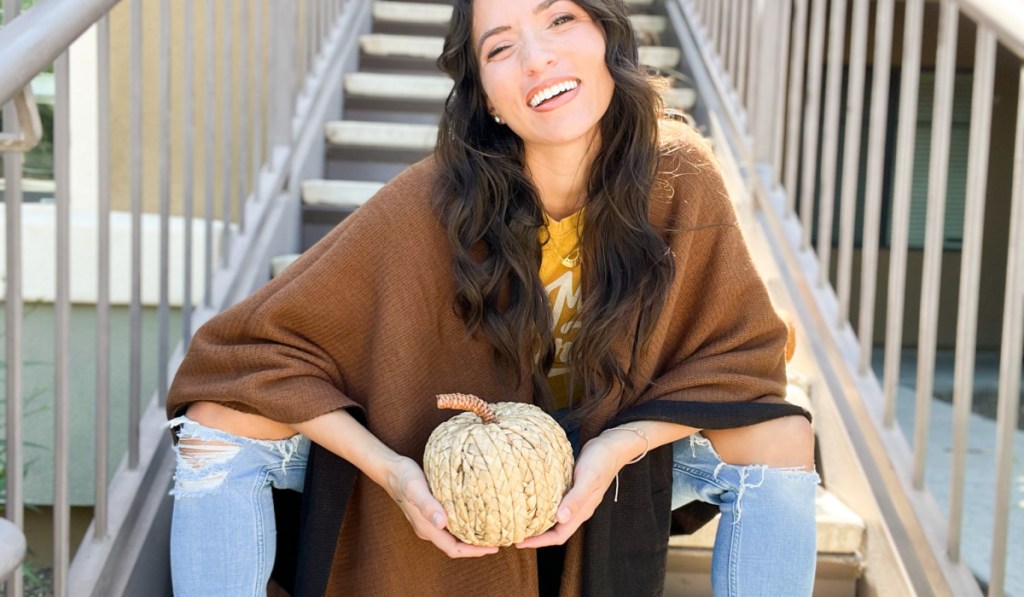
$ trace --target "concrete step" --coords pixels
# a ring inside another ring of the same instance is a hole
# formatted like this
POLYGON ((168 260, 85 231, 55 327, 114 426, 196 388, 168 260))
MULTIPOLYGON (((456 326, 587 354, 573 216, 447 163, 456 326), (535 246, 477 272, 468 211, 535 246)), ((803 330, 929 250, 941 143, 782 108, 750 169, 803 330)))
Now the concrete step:
POLYGON ((344 76, 344 89, 347 96, 367 98, 425 102, 445 102, 453 86, 452 80, 445 76, 411 75, 384 73, 355 72, 344 76))
MULTIPOLYGON (((816 498, 817 551, 821 553, 854 555, 860 553, 866 528, 863 519, 844 504, 832 493, 819 486, 816 498)), ((670 547, 713 549, 720 516, 716 518, 692 535, 680 535, 672 536, 669 541, 670 547)))
POLYGON ((335 226, 355 211, 368 200, 382 187, 384 183, 352 180, 327 180, 315 179, 302 182, 301 248, 307 249, 326 234, 335 226))
MULTIPOLYGON (((816 499, 816 517, 818 562, 813 596, 818 597, 852 597, 856 594, 857 582, 863 572, 861 553, 866 528, 863 520, 832 493, 820 487, 816 499)), ((692 535, 672 536, 669 541, 669 550, 665 596, 684 595, 691 597, 712 597, 710 582, 711 555, 720 517, 716 517, 713 521, 692 535)))
POLYGON ((688 88, 670 88, 663 93, 663 98, 667 107, 689 112, 693 109, 694 104, 696 103, 697 95, 695 90, 688 88))
POLYGON ((362 34, 359 39, 361 49, 364 55, 380 57, 415 58, 426 60, 436 60, 443 50, 443 38, 434 36, 379 34, 362 34))
POLYGON ((299 258, 301 254, 288 254, 276 256, 271 259, 271 277, 274 278, 278 276, 286 268, 299 258))
MULTIPOLYGON (((428 70, 436 68, 435 62, 443 49, 443 38, 435 36, 401 35, 374 33, 360 36, 360 47, 362 51, 362 66, 367 69, 394 70, 406 71, 420 69, 428 70), (393 67, 389 64, 388 60, 392 61, 393 67)), ((681 52, 678 48, 659 46, 640 46, 639 51, 641 63, 659 70, 671 70, 677 66, 681 57, 681 52)))
POLYGON ((314 179, 303 181, 302 186, 302 199, 304 204, 348 208, 355 208, 362 205, 383 187, 385 183, 362 181, 332 180, 314 179))
POLYGON ((346 149, 370 149, 407 151, 428 153, 433 150, 437 135, 437 126, 430 125, 399 123, 388 123, 344 120, 328 122, 325 127, 326 139, 332 147, 346 149))
POLYGON ((640 63, 661 71, 674 70, 679 64, 681 57, 681 50, 673 47, 657 46, 640 46, 639 51, 640 63))

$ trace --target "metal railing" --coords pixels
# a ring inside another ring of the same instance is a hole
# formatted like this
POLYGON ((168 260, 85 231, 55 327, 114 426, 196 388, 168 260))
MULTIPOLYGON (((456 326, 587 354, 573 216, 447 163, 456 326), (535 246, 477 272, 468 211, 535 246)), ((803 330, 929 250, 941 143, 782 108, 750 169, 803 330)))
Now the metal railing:
MULTIPOLYGON (((6 24, 0 30, 0 105, 5 105, 3 135, 6 231, 6 412, 5 423, 6 519, 24 529, 25 409, 23 281, 26 240, 23 234, 21 158, 34 136, 20 133, 19 123, 28 123, 30 134, 40 129, 28 89, 34 76, 54 64, 56 90, 53 126, 55 197, 50 209, 56 242, 53 294, 55 342, 53 391, 53 594, 122 594, 144 542, 167 499, 171 467, 163 406, 170 380, 195 329, 211 316, 247 295, 269 276, 271 256, 297 249, 298 180, 321 157, 322 121, 339 108, 340 67, 354 56, 355 34, 370 19, 367 0, 124 0, 49 0, 19 15, 20 0, 4 0, 6 24), (71 305, 71 264, 84 253, 95 256, 95 290, 83 301, 96 303, 94 455, 70 453, 71 305), (72 560, 69 490, 73 457, 95 458, 94 517, 72 560), (111 369, 128 366, 127 420, 127 453, 110 453, 111 369), (119 302, 130 306, 130 362, 111 363, 111 308, 119 302), (93 244, 71 239, 71 211, 95 211, 93 244), (143 308, 155 305, 157 316, 155 362, 145 362, 143 308), (153 393, 144 388, 143 369, 158 371, 153 393), (82 101, 94 111, 72 122, 72 107, 82 101), (144 254, 145 238, 158 236, 156 258, 144 254), (84 168, 96 188, 72 187, 84 168), (181 330, 170 331, 171 309, 180 307, 181 330), (114 69, 126 46, 130 62, 125 73, 114 69), (128 95, 110 92, 124 78, 128 95), (110 459, 122 461, 113 476, 107 474, 110 459), (71 64, 91 64, 95 70, 74 71, 71 64), (110 265, 131 262, 126 275, 110 265), (71 93, 71 77, 87 86, 71 93), (155 35, 157 52, 145 51, 155 35), (81 202, 80 196, 95 196, 95 203, 81 202), (113 208, 120 197, 127 211, 113 208)), ((13 573, 6 582, 7 596, 23 595, 23 574, 13 573)))
POLYGON ((763 214, 794 270, 792 283, 817 315, 824 338, 821 352, 833 366, 835 391, 850 426, 859 430, 870 466, 873 490, 888 502, 887 514, 908 560, 917 560, 915 585, 922 594, 980 594, 979 584, 965 564, 962 529, 965 525, 965 478, 978 343, 982 256, 995 259, 1005 276, 1000 339, 995 454, 988 464, 995 472, 988 520, 970 520, 971 526, 988 528, 989 570, 975 570, 993 596, 1006 594, 1014 445, 1020 408, 1024 307, 1024 76, 1024 10, 1020 3, 991 0, 942 0, 927 7, 923 0, 671 0, 668 10, 697 42, 696 54, 722 107, 720 116, 751 179, 763 214), (947 512, 937 506, 925 482, 926 464, 938 456, 929 449, 938 333, 951 323, 940 321, 939 301, 943 295, 957 298, 952 405, 952 441, 947 512), (970 72, 972 84, 958 284, 943 283, 944 214, 951 203, 949 173, 954 90, 958 69, 970 72), (908 441, 896 422, 907 301, 908 251, 922 256, 912 439, 908 441), (993 100, 997 57, 1021 81, 1007 81, 1018 99, 1012 153, 991 157, 993 100), (911 203, 919 120, 931 116, 925 224, 920 246, 910 247, 911 203), (985 244, 986 202, 1008 212, 1007 240, 985 244), (876 302, 886 301, 882 381, 872 370, 876 302), (934 97, 919 97, 923 47, 935 43, 934 97), (958 33, 965 27, 974 33, 973 65, 958 64, 958 33), (995 194, 987 186, 999 163, 1008 192, 995 194), (925 34, 926 11, 938 10, 935 38, 925 34), (870 93, 867 82, 869 26, 874 24, 870 93), (888 252, 888 277, 879 268, 881 248, 888 252), (894 59, 893 37, 902 37, 899 64, 894 59), (934 104, 930 115, 917 114, 921 100, 934 104), (895 8, 901 8, 903 33, 895 28, 895 8), (898 97, 898 113, 889 115, 890 98, 898 97), (891 232, 886 247, 882 233, 888 220, 891 232), (860 277, 854 278, 854 262, 859 253, 860 277), (884 282, 888 295, 879 297, 878 288, 884 282), (866 141, 860 135, 866 115, 866 141), (890 71, 900 72, 898 86, 890 71))

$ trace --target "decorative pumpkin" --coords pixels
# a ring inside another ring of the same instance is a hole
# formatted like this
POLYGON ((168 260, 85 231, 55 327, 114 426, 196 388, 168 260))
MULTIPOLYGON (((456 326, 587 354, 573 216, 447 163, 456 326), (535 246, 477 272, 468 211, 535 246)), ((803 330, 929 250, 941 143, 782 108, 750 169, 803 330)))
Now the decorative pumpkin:
POLYGON ((538 407, 529 404, 505 402, 490 404, 473 395, 447 394, 438 396, 438 408, 471 411, 459 414, 437 427, 428 439, 424 455, 424 471, 432 492, 448 513, 448 531, 467 544, 505 547, 542 533, 555 525, 557 507, 570 487, 574 463, 571 445, 559 424, 538 407))

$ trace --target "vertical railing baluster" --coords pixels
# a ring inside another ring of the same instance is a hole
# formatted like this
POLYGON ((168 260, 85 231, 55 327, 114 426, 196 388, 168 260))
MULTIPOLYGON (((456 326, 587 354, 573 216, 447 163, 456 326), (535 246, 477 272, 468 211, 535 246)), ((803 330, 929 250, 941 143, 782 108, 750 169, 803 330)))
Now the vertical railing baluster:
POLYGON ((718 37, 720 17, 720 1, 712 4, 709 10, 709 19, 708 23, 709 41, 714 51, 716 59, 721 66, 720 56, 718 53, 718 37))
MULTIPOLYGON (((5 416, 6 436, 5 489, 6 493, 5 518, 20 529, 24 529, 24 476, 23 417, 24 413, 22 347, 23 334, 22 261, 22 170, 24 158, 20 152, 3 153, 5 185, 4 191, 6 263, 6 283, 4 303, 5 325, 5 381, 6 395, 5 416)), ((22 597, 24 578, 19 567, 6 580, 5 587, 7 596, 22 597)), ((9 133, 18 133, 17 113, 12 102, 3 107, 3 129, 9 133)), ((4 21, 9 23, 19 16, 22 0, 4 0, 4 21)))
POLYGON ((249 125, 252 131, 251 140, 251 159, 250 168, 254 202, 260 202, 260 175, 263 158, 263 132, 265 96, 263 85, 263 74, 265 67, 263 59, 266 39, 263 33, 263 14, 265 3, 261 0, 256 0, 253 14, 253 40, 250 57, 252 67, 251 87, 250 92, 253 103, 251 111, 251 117, 249 125))
POLYGON ((164 405, 168 388, 167 364, 169 360, 169 319, 170 235, 169 231, 170 217, 170 162, 171 144, 170 131, 171 93, 170 70, 170 0, 160 0, 160 7, 159 78, 158 88, 159 116, 159 197, 160 225, 159 232, 160 246, 158 323, 157 382, 158 403, 164 405))
POLYGON ((56 224, 56 266, 54 318, 55 332, 54 441, 53 551, 53 583, 55 595, 68 595, 67 576, 70 560, 70 515, 69 484, 70 428, 69 424, 70 394, 70 203, 69 174, 70 127, 69 56, 66 50, 56 61, 54 66, 56 91, 53 126, 53 133, 56 224))
POLYGON ((1001 346, 996 447, 994 525, 988 597, 1000 597, 1004 594, 1005 578, 1008 560, 1007 543, 1009 530, 1011 486, 1014 460, 1014 439, 1017 434, 1018 414, 1021 408, 1021 363, 1024 356, 1024 274, 1024 68, 1020 68, 1015 148, 1013 163, 1013 180, 1009 237, 1007 249, 1007 268, 1001 346))
POLYGON ((309 74, 312 70, 315 63, 315 50, 316 38, 314 30, 314 0, 303 0, 305 47, 306 51, 305 64, 300 81, 300 94, 304 89, 309 74))
POLYGON ((945 203, 947 196, 948 163, 956 62, 958 8, 954 0, 942 0, 940 11, 935 93, 929 165, 929 184, 919 325, 915 420, 913 481, 915 488, 923 490, 934 378, 942 256, 943 251, 945 203))
POLYGON ((772 186, 774 190, 780 186, 783 167, 783 145, 785 134, 786 94, 788 78, 790 74, 788 70, 792 15, 792 0, 779 0, 779 11, 778 20, 780 29, 776 41, 775 53, 777 57, 776 68, 778 79, 774 84, 775 97, 774 106, 771 149, 772 161, 772 186))
POLYGON ((836 190, 837 158, 840 125, 839 121, 842 77, 843 73, 845 29, 847 0, 834 0, 831 4, 826 82, 825 114, 823 124, 823 132, 821 166, 821 180, 819 194, 819 214, 817 232, 818 274, 818 285, 823 288, 830 284, 829 275, 831 267, 832 231, 836 190))
POLYGON ((785 186, 786 192, 786 215, 790 216, 796 214, 797 178, 799 172, 800 132, 802 109, 804 102, 804 83, 807 34, 808 0, 795 0, 795 11, 792 35, 789 88, 788 115, 788 124, 786 138, 785 186))
POLYGON ((947 554, 955 562, 960 561, 960 547, 968 425, 971 416, 977 337, 981 261, 986 200, 996 49, 996 40, 992 29, 979 25, 977 32, 974 72, 964 224, 954 372, 953 418, 952 479, 949 507, 949 533, 947 539, 947 554))
POLYGON ((229 267, 231 256, 231 242, 233 170, 233 96, 232 92, 234 69, 233 52, 233 11, 235 4, 232 0, 226 0, 221 3, 223 9, 222 18, 218 30, 222 36, 222 50, 223 70, 221 80, 221 102, 222 152, 219 167, 222 178, 222 198, 221 263, 223 267, 229 267))
POLYGON ((190 343, 192 332, 193 300, 193 213, 194 203, 195 115, 194 109, 196 101, 195 92, 195 23, 194 0, 182 0, 184 30, 182 38, 183 49, 182 88, 182 178, 183 262, 182 318, 181 323, 182 350, 186 350, 190 343))
POLYGON ((858 183, 860 171, 861 126, 865 86, 869 0, 854 0, 852 17, 851 46, 851 59, 849 68, 843 165, 840 201, 840 229, 837 273, 838 317, 835 325, 842 327, 849 319, 858 183))
POLYGON ((205 108, 203 112, 204 140, 203 147, 204 183, 204 304, 208 309, 213 307, 212 288, 214 261, 214 220, 216 161, 217 152, 215 148, 217 124, 216 117, 216 99, 215 4, 212 0, 205 0, 204 23, 205 83, 205 108))
POLYGON ((871 365, 874 331, 874 324, 881 217, 882 189, 889 100, 890 73, 892 68, 877 66, 891 64, 894 0, 879 0, 876 4, 876 24, 874 40, 875 47, 871 102, 871 106, 865 186, 865 211, 863 228, 860 301, 858 321, 858 337, 860 344, 859 373, 866 376, 871 365))
POLYGON ((304 0, 295 0, 296 18, 294 23, 296 44, 293 50, 295 53, 295 62, 298 68, 293 71, 293 80, 291 84, 298 94, 301 90, 301 81, 303 81, 307 68, 307 58, 308 54, 304 24, 305 14, 306 9, 304 0))
POLYGON ((141 392, 142 312, 141 305, 142 247, 142 202, 143 107, 142 0, 133 0, 130 6, 130 143, 131 147, 130 164, 130 179, 132 219, 132 250, 130 324, 131 343, 129 397, 129 468, 136 469, 139 463, 141 404, 141 392))
POLYGON ((315 12, 315 28, 317 39, 317 54, 318 56, 322 53, 326 41, 324 25, 325 23, 324 12, 324 0, 315 0, 316 5, 315 12))
POLYGON ((905 0, 903 55, 894 183, 889 266, 886 333, 884 359, 884 425, 891 428, 894 424, 896 401, 898 397, 903 335, 904 309, 906 286, 906 268, 917 121, 923 18, 923 0, 905 0))
POLYGON ((109 16, 104 16, 97 24, 97 73, 98 185, 97 230, 98 244, 96 324, 97 339, 95 449, 94 491, 95 495, 94 522, 94 533, 97 540, 107 537, 109 512, 108 497, 109 429, 110 345, 110 210, 110 191, 110 29, 109 16))
POLYGON ((728 0, 729 4, 728 17, 728 26, 730 39, 726 63, 730 81, 735 81, 735 77, 739 60, 740 34, 740 21, 739 19, 740 3, 747 0, 728 0))
POLYGON ((252 0, 243 0, 240 5, 238 42, 240 59, 239 64, 240 73, 239 88, 241 92, 239 96, 239 124, 238 128, 239 146, 238 159, 237 200, 240 235, 246 232, 245 206, 250 190, 249 162, 247 149, 250 145, 251 132, 249 128, 249 95, 251 72, 251 64, 249 48, 250 38, 250 29, 249 6, 252 0))
POLYGON ((747 73, 750 60, 750 16, 752 12, 749 0, 741 0, 739 13, 738 17, 740 21, 739 38, 739 56, 738 65, 731 79, 737 94, 738 102, 746 114, 746 104, 745 97, 747 85, 747 73))
POLYGON ((807 90, 804 116, 803 165, 801 186, 800 217, 802 230, 801 248, 805 250, 810 249, 813 224, 815 186, 817 170, 819 141, 818 137, 821 95, 821 81, 824 47, 825 20, 827 5, 826 0, 812 0, 810 42, 810 55, 808 59, 807 90))

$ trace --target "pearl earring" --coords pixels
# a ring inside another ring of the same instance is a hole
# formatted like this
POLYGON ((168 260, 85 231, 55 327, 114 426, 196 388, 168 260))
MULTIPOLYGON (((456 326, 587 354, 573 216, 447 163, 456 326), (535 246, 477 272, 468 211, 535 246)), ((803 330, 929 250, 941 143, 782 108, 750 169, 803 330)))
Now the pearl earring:
POLYGON ((494 116, 494 120, 498 125, 504 124, 504 123, 500 116, 496 114, 494 116))

